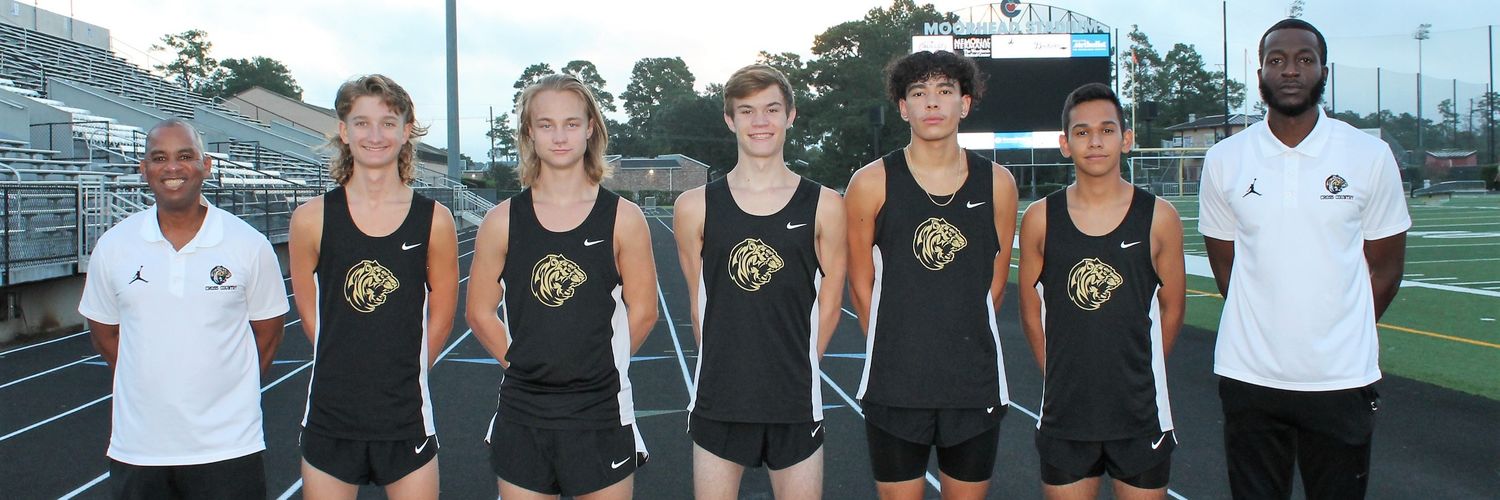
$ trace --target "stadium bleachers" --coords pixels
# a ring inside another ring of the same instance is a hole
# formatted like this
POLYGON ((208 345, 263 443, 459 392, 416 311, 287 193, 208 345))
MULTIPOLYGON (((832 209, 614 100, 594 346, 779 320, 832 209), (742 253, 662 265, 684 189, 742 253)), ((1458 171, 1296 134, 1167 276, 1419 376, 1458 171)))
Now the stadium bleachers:
MULTIPOLYGON (((0 130, 0 204, 5 210, 0 222, 0 286, 71 275, 83 270, 94 242, 109 226, 151 204, 150 193, 141 182, 138 165, 145 153, 146 129, 164 118, 176 117, 192 121, 206 139, 206 154, 214 160, 214 169, 205 183, 205 194, 214 204, 232 212, 266 233, 273 243, 285 242, 291 210, 330 187, 322 138, 261 123, 125 60, 111 51, 0 22, 0 130), (24 125, 12 118, 25 115, 24 125)), ((452 208, 461 226, 476 224, 493 204, 468 192, 460 182, 418 181, 418 190, 452 208)))

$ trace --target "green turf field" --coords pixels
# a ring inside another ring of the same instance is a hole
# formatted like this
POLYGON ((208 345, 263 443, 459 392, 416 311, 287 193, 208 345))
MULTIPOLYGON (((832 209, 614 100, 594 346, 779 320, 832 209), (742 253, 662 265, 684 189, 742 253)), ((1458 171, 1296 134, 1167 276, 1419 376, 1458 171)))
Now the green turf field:
MULTIPOLYGON (((1402 289, 1380 323, 1382 368, 1385 372, 1499 400, 1500 396, 1500 334, 1500 196, 1456 196, 1451 199, 1410 199, 1409 208, 1414 223, 1408 234, 1405 274, 1402 289)), ((1187 322, 1211 330, 1216 329, 1222 301, 1211 278, 1189 276, 1190 297, 1187 322)), ((1198 211, 1196 198, 1170 198, 1184 220, 1186 254, 1205 256, 1201 235, 1196 231, 1198 211)))

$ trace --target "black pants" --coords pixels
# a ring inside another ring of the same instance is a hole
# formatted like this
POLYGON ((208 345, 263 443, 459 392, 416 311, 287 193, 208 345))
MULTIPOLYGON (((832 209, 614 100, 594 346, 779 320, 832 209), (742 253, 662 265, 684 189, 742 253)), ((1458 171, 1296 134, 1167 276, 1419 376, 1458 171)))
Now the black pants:
POLYGON ((139 466, 111 460, 109 482, 113 498, 117 500, 196 499, 226 499, 263 500, 267 496, 262 451, 241 457, 207 464, 172 466, 139 466))
POLYGON ((1269 388, 1221 377, 1219 388, 1225 419, 1224 427, 1225 447, 1231 491, 1235 499, 1290 499, 1294 466, 1301 474, 1306 496, 1310 499, 1359 499, 1365 496, 1370 466, 1371 439, 1379 398, 1373 386, 1331 391, 1293 391, 1269 388))

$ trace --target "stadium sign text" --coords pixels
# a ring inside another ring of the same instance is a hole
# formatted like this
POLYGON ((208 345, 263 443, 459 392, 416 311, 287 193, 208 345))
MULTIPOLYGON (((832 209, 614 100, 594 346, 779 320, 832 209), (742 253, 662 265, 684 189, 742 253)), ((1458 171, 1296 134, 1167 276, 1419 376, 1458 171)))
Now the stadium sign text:
POLYGON ((1086 28, 1082 30, 1076 30, 1079 23, 1075 20, 1062 19, 1055 21, 1049 21, 1035 20, 1023 22, 1019 21, 1001 22, 932 22, 924 23, 923 30, 923 35, 982 35, 1015 34, 1067 33, 1078 32, 1108 32, 1102 29, 1086 28))

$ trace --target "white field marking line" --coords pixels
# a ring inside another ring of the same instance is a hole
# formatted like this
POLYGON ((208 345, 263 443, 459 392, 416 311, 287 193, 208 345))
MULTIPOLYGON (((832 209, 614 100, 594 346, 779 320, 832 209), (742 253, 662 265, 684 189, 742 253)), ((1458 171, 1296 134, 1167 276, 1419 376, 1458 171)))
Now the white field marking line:
MULTIPOLYGON (((1406 277, 1416 277, 1425 276, 1425 274, 1419 273, 1408 273, 1403 275, 1404 279, 1406 277)), ((1409 261, 1408 264, 1410 263, 1409 261)))
POLYGON ((303 486, 303 480, 299 478, 285 491, 277 497, 277 500, 287 500, 297 491, 303 486))
POLYGON ((1456 280, 1459 278, 1453 277, 1427 277, 1423 278, 1418 278, 1413 281, 1427 282, 1436 281, 1443 281, 1456 280))
POLYGON ((1484 243, 1462 244, 1451 244, 1429 245, 1408 245, 1406 249, 1437 248, 1464 247, 1487 246, 1500 246, 1500 242, 1494 243, 1484 243))
POLYGON ((0 389, 24 382, 28 380, 83 363, 101 356, 96 354, 85 358, 40 372, 0 385, 0 389))
POLYGON ((1493 222, 1467 223, 1445 224, 1434 224, 1430 225, 1424 224, 1415 224, 1414 222, 1412 229, 1426 229, 1452 227, 1484 226, 1491 226, 1500 225, 1500 221, 1495 221, 1493 222))
MULTIPOLYGON (((658 286, 658 295, 662 309, 662 315, 666 317, 669 330, 676 354, 682 373, 685 384, 690 394, 696 393, 685 359, 679 338, 675 326, 675 322, 672 318, 660 286, 658 286)), ((675 231, 658 217, 657 221, 667 229, 671 233, 675 235, 675 231)))
MULTIPOLYGON (((1475 285, 1487 285, 1500 284, 1500 281, 1477 281, 1476 282, 1472 282, 1450 283, 1454 286, 1475 285)), ((1490 259, 1493 260, 1500 260, 1500 259, 1490 259)))
MULTIPOLYGON (((1422 264, 1452 263, 1467 262, 1500 261, 1500 258, 1479 258, 1475 259, 1456 259, 1442 260, 1420 261, 1414 261, 1406 262, 1407 265, 1422 264)), ((1422 276, 1420 273, 1415 276, 1422 276)))

